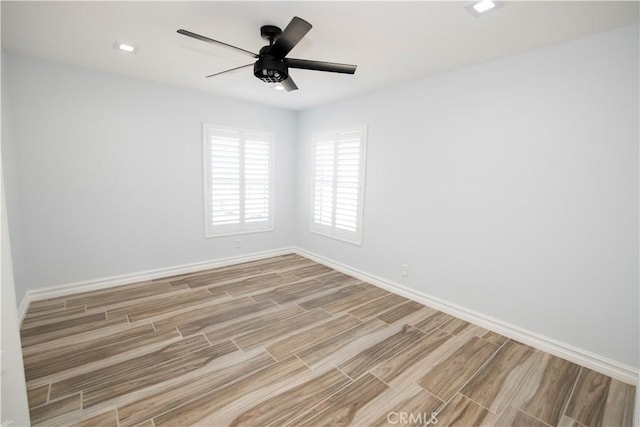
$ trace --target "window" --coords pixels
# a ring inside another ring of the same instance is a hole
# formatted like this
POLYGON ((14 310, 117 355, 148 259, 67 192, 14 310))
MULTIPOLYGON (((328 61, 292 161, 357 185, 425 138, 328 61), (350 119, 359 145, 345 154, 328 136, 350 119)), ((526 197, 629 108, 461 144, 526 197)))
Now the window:
POLYGON ((366 130, 365 127, 343 131, 319 133, 313 136, 313 169, 314 173, 313 188, 313 202, 311 231, 360 245, 362 233, 363 199, 365 160, 365 148, 366 130))
POLYGON ((205 123, 203 127, 204 143, 205 199, 205 233, 207 237, 269 230, 273 230, 273 133, 229 128, 205 123))

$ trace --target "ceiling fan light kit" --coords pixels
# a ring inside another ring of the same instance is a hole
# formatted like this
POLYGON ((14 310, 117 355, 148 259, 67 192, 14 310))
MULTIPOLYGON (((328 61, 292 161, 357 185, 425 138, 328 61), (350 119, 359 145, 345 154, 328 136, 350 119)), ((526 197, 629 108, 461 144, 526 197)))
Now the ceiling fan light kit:
POLYGON ((286 56, 300 41, 309 31, 313 27, 308 22, 295 16, 284 30, 272 25, 261 26, 261 37, 270 43, 261 48, 259 54, 182 29, 176 31, 180 34, 205 42, 230 48, 238 52, 252 57, 256 59, 255 63, 249 64, 206 76, 211 77, 248 67, 253 65, 253 72, 255 77, 268 84, 280 84, 287 92, 299 89, 289 74, 289 68, 294 68, 348 74, 354 74, 356 70, 356 65, 288 58, 286 56))
POLYGON ((282 82, 288 78, 288 67, 280 60, 269 57, 264 57, 259 59, 258 59, 254 65, 254 76, 267 83, 278 83, 282 82))

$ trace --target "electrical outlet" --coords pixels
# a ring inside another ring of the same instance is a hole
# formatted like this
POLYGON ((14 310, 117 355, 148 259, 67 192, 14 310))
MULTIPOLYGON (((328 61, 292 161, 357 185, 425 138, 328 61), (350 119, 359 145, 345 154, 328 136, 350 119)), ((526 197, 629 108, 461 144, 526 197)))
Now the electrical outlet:
POLYGON ((408 276, 408 265, 406 264, 402 264, 401 267, 400 274, 403 276, 408 276))
POLYGON ((241 246, 242 240, 239 238, 238 237, 235 241, 235 246, 236 248, 240 248, 241 246))

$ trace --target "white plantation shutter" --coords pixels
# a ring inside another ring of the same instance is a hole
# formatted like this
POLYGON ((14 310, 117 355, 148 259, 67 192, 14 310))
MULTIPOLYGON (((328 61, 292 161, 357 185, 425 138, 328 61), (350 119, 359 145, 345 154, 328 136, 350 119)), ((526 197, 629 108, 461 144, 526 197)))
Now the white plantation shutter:
POLYGON ((314 155, 315 159, 314 205, 314 222, 322 225, 329 226, 333 226, 333 219, 335 167, 335 145, 334 141, 318 141, 315 145, 314 155))
POLYGON ((210 182, 210 222, 212 226, 221 226, 239 224, 240 220, 240 134, 236 132, 219 130, 210 136, 210 172, 209 176, 210 182))
POLYGON ((269 221, 270 217, 271 172, 270 155, 271 142, 265 140, 259 136, 255 135, 249 135, 245 141, 244 150, 244 176, 245 180, 244 185, 244 200, 245 204, 244 217, 245 223, 257 224, 269 221))
POLYGON ((314 162, 313 208, 312 231, 356 243, 361 242, 363 201, 365 137, 366 133, 364 127, 346 131, 322 133, 314 136, 313 152, 314 162))
POLYGON ((273 229, 273 210, 272 206, 273 182, 273 135, 263 132, 240 130, 205 124, 204 130, 205 186, 205 201, 206 207, 205 228, 207 236, 273 229))

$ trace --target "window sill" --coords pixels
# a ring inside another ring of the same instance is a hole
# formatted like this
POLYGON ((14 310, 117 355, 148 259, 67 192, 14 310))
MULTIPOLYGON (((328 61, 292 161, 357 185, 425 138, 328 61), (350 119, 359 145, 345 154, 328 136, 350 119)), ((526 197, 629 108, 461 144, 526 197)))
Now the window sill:
POLYGON ((361 247, 362 243, 361 239, 357 240, 352 240, 340 237, 325 233, 315 230, 311 229, 310 232, 317 235, 329 238, 361 247))
POLYGON ((226 237, 237 235, 252 234, 256 233, 271 232, 275 231, 275 227, 271 227, 269 228, 259 229, 253 230, 233 231, 229 232, 217 233, 205 232, 205 238, 207 239, 211 238, 226 237))

